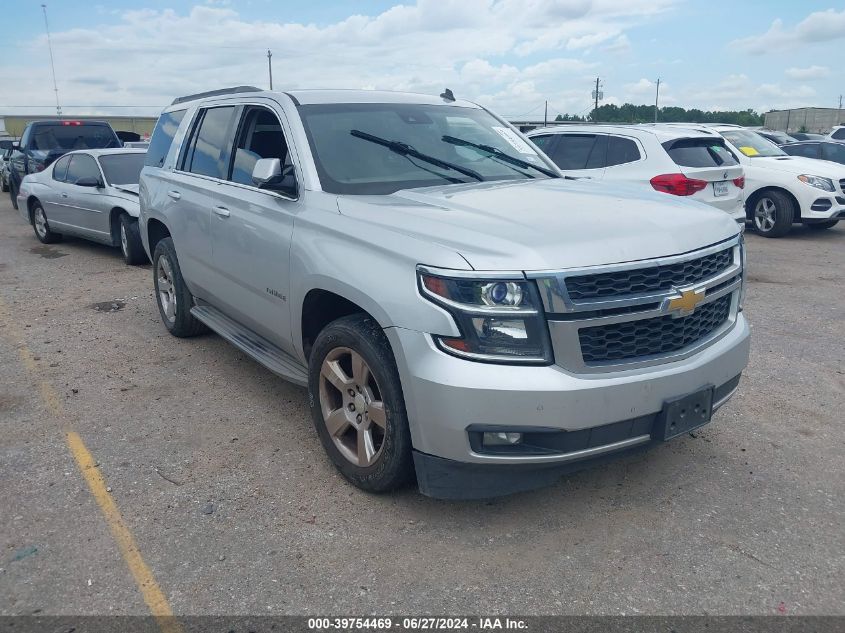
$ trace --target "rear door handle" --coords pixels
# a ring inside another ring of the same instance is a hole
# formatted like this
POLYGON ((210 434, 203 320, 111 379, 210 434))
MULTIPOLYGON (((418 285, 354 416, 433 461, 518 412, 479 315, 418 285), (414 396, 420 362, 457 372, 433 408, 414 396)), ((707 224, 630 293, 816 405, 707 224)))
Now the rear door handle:
POLYGON ((225 218, 230 216, 230 211, 226 208, 221 206, 217 206, 213 208, 213 212, 217 215, 225 218))
POLYGON ((177 200, 181 198, 181 194, 177 191, 173 190, 167 191, 167 195, 173 199, 177 200))

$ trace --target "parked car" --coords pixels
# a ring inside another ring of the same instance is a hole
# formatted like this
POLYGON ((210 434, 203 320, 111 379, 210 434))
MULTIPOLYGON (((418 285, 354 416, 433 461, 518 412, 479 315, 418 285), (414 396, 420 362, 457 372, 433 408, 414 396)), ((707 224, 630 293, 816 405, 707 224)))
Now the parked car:
POLYGON ((752 129, 759 135, 777 145, 784 145, 796 142, 798 139, 793 136, 781 131, 772 130, 764 128, 752 129))
MULTIPOLYGON (((308 387, 313 422, 329 458, 352 484, 370 491, 390 490, 415 478, 425 495, 458 498, 496 496, 552 483, 563 471, 672 438, 704 423, 734 394, 749 356, 749 328, 742 312, 744 263, 741 228, 725 214, 679 197, 607 183, 568 180, 512 126, 478 105, 452 98, 377 91, 299 90, 283 93, 241 87, 176 99, 159 117, 140 179, 140 237, 153 262, 154 293, 164 326, 176 337, 193 336, 208 327, 288 381, 308 387)), ((285 443, 296 442, 294 427, 283 431, 285 443)))
POLYGON ((69 152, 42 171, 25 176, 20 186, 17 201, 21 217, 33 226, 36 237, 43 243, 53 243, 61 240, 63 235, 71 235, 120 248, 126 264, 137 265, 147 261, 140 238, 137 220, 139 214, 138 183, 145 156, 144 150, 120 149, 105 149, 69 152))
POLYGON ((795 132, 790 135, 798 141, 818 140, 822 140, 826 138, 824 134, 809 133, 795 132))
POLYGON ((788 233, 794 223, 803 223, 811 229, 827 229, 835 226, 840 219, 845 218, 845 168, 832 163, 788 155, 784 150, 755 132, 738 126, 726 125, 715 125, 709 128, 720 133, 739 159, 745 171, 746 185, 746 211, 756 230, 765 237, 780 237, 788 233))
POLYGON ((0 154, 0 187, 4 193, 9 191, 9 162, 13 149, 10 147, 3 150, 0 154))
POLYGON ((845 142, 833 141, 828 141, 812 141, 800 142, 781 147, 788 155, 825 160, 845 164, 845 142))
POLYGON ((9 175, 11 204, 17 208, 18 189, 23 178, 28 174, 42 171, 67 152, 82 149, 121 148, 122 144, 109 124, 104 121, 49 120, 31 122, 25 127, 19 144, 14 146, 10 161, 9 175))
POLYGON ((568 125, 534 130, 528 134, 529 138, 554 161, 565 175, 608 181, 622 181, 650 185, 654 190, 706 203, 728 213, 736 221, 744 223, 746 219, 743 196, 744 180, 742 166, 727 148, 723 139, 715 132, 690 130, 667 126, 585 125, 568 125))
POLYGON ((845 141, 845 125, 840 125, 838 126, 834 126, 833 128, 828 136, 831 140, 845 141))

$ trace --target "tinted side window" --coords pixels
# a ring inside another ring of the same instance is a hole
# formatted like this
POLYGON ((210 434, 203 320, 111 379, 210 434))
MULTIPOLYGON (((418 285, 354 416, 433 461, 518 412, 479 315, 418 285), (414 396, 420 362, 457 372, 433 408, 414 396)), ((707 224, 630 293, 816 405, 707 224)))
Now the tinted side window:
POLYGON ((845 128, 842 128, 833 133, 832 138, 839 140, 845 140, 845 128))
POLYGON ((96 164, 95 160, 90 156, 86 154, 73 154, 67 170, 66 181, 71 184, 75 184, 80 178, 95 178, 99 179, 101 177, 99 169, 96 164))
POLYGON ((845 144, 835 143, 827 143, 823 145, 823 159, 845 164, 845 144))
POLYGON ((736 159, 727 148, 722 140, 702 138, 686 138, 663 143, 664 148, 675 163, 680 166, 693 167, 722 167, 739 165, 736 159))
POLYGON ((530 139, 534 144, 542 150, 546 151, 552 143, 551 142, 553 139, 553 135, 548 135, 532 136, 530 139))
POLYGON ((562 169, 576 170, 588 168, 588 162, 590 167, 600 167, 604 160, 597 160, 598 156, 602 153, 601 149, 602 143, 598 143, 598 138, 606 142, 606 137, 589 134, 563 134, 559 136, 558 143, 553 153, 552 160, 562 169))
POLYGON ((185 157, 184 169, 192 173, 223 179, 227 178, 229 158, 231 151, 231 125, 235 108, 231 106, 204 109, 200 114, 200 118, 195 127, 188 153, 185 157))
POLYGON ((815 143, 808 143, 806 144, 792 145, 784 148, 784 151, 791 155, 808 157, 811 158, 818 158, 819 154, 819 144, 815 143))
POLYGON ((272 158, 278 158, 282 164, 283 173, 292 172, 292 165, 287 145, 281 125, 276 115, 270 110, 260 107, 250 107, 245 112, 242 118, 234 155, 230 180, 242 184, 253 185, 252 174, 255 164, 259 159, 272 158))
POLYGON ((146 156, 145 165, 156 167, 162 167, 169 151, 174 137, 179 125, 184 117, 186 110, 169 112, 164 113, 160 116, 152 135, 146 156))
POLYGON ((641 159, 641 155, 639 149, 635 141, 630 139, 616 136, 610 136, 608 144, 606 165, 611 166, 634 162, 641 159))
POLYGON ((54 167, 53 174, 53 179, 57 181, 63 182, 66 178, 66 174, 69 163, 72 156, 66 155, 57 161, 54 167))

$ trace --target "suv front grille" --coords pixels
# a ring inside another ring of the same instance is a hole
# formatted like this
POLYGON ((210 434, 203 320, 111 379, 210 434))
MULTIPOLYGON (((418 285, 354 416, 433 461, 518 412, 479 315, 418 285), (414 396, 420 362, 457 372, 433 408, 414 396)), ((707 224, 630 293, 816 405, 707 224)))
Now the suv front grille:
POLYGON ((635 294, 666 291, 674 287, 681 287, 696 283, 719 273, 733 264, 733 250, 729 248, 694 260, 667 265, 569 277, 566 280, 566 286, 570 299, 574 301, 588 299, 621 296, 635 294))
POLYGON ((732 295, 728 294, 699 308, 689 316, 678 318, 667 315, 659 317, 579 329, 579 335, 583 360, 587 364, 595 364, 612 361, 619 361, 676 352, 710 335, 729 319, 732 295))

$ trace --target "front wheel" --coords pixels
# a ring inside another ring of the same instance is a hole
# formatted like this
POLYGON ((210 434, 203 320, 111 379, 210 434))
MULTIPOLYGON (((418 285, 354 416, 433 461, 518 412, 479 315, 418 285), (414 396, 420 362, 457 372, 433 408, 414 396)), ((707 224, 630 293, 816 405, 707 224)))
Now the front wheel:
POLYGON ((827 220, 827 221, 808 223, 805 225, 809 228, 813 230, 819 230, 830 229, 838 224, 839 220, 827 220))
POLYGON ((372 492, 384 492, 401 487, 413 478, 413 468, 410 434, 400 381, 390 345, 378 324, 369 315, 355 314, 333 321, 317 337, 311 352, 309 364, 309 401, 315 426, 325 450, 342 475, 357 487, 372 492))
POLYGON ((137 219, 131 217, 126 214, 122 214, 119 219, 119 236, 121 252, 123 256, 125 263, 129 265, 139 265, 147 262, 147 257, 143 249, 137 219))
POLYGON ((753 201, 752 222, 757 232, 764 237, 775 238, 784 236, 790 231, 795 215, 793 201, 786 195, 778 191, 766 191, 753 201))
POLYGON ((32 207, 32 218, 34 231, 36 236, 39 241, 45 244, 51 244, 61 241, 62 235, 51 230, 45 213, 42 205, 39 201, 35 201, 32 207))

